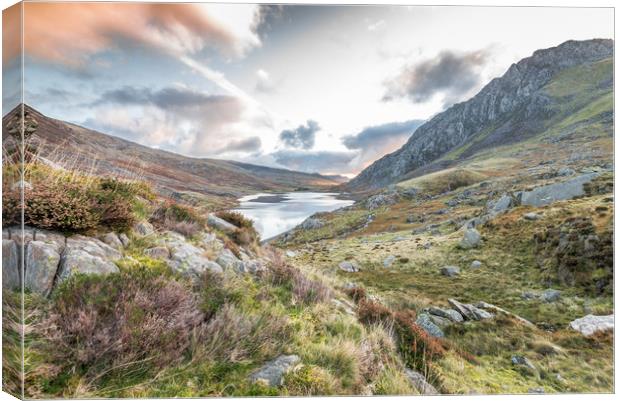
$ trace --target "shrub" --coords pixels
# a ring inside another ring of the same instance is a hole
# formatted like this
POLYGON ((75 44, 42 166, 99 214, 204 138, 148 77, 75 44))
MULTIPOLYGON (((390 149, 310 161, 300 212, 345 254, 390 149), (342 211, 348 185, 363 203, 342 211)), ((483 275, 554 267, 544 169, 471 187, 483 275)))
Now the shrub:
POLYGON ((174 231, 189 237, 194 236, 205 227, 205 219, 201 216, 192 208, 168 201, 164 203, 157 208, 152 215, 150 220, 157 226, 161 228, 174 231))
POLYGON ((284 380, 284 385, 290 395, 295 396, 332 395, 336 393, 337 389, 336 380, 330 373, 321 367, 310 365, 303 365, 285 375, 284 380))
POLYGON ((266 276, 267 280, 273 284, 286 287, 291 290, 293 296, 296 301, 306 304, 310 304, 325 301, 332 297, 332 290, 320 281, 310 279, 306 276, 298 269, 286 263, 280 255, 274 254, 272 257, 272 263, 266 276))
POLYGON ((241 213, 227 210, 225 211, 220 211, 216 213, 216 216, 240 228, 254 228, 252 220, 249 219, 242 215, 241 213))
POLYGON ((366 299, 366 292, 365 288, 356 286, 356 287, 349 288, 345 288, 344 291, 354 302, 358 303, 361 301, 366 299))
POLYGON ((75 275, 62 284, 54 296, 54 302, 49 320, 52 352, 58 361, 68 368, 85 371, 87 377, 100 378, 111 372, 119 373, 135 370, 147 370, 152 367, 163 367, 181 358, 188 349, 193 332, 201 323, 204 317, 199 308, 197 299, 183 284, 145 268, 135 268, 106 276, 75 275))

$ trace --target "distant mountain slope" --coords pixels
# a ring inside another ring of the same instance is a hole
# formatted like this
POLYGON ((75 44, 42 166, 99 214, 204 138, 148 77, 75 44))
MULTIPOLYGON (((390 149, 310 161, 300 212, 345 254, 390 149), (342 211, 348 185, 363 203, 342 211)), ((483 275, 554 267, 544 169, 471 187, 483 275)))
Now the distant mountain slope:
POLYGON ((388 154, 365 169, 345 186, 349 190, 357 191, 377 189, 413 176, 447 167, 454 161, 497 146, 523 141, 546 131, 570 116, 575 115, 597 102, 603 102, 598 113, 591 115, 591 109, 587 117, 606 121, 608 125, 613 123, 613 40, 601 39, 584 41, 568 41, 556 47, 537 51, 531 56, 512 65, 502 77, 494 79, 470 100, 454 105, 417 129, 405 145, 395 152, 388 154), (554 81, 561 78, 562 82, 554 86, 554 81), (562 76, 562 72, 568 72, 569 76, 562 76))
MULTIPOLYGON (((231 161, 202 158, 192 158, 166 151, 155 149, 59 120, 47 117, 29 106, 25 106, 26 110, 38 123, 38 129, 31 141, 38 149, 42 157, 97 174, 142 178, 154 184, 159 192, 171 196, 183 198, 206 196, 205 201, 210 200, 215 203, 222 203, 216 198, 228 198, 233 199, 243 194, 265 191, 287 191, 299 189, 316 189, 338 185, 341 181, 316 174, 310 174, 231 161)), ((8 122, 18 111, 17 108, 3 117, 3 144, 8 135, 4 132, 8 122)))

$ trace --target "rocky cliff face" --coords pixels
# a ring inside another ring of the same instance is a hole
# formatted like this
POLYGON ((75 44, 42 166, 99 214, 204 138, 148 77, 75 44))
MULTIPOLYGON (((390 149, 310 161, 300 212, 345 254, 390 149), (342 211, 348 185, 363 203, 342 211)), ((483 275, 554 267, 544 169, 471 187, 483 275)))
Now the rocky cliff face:
MULTIPOLYGON (((349 190, 376 189, 401 180, 409 173, 437 160, 452 150, 472 140, 480 134, 484 134, 487 145, 497 145, 521 140, 541 131, 545 123, 555 112, 551 105, 553 101, 543 88, 561 71, 576 66, 596 62, 613 56, 613 40, 603 39, 584 41, 568 41, 556 47, 537 51, 531 56, 512 65, 502 77, 494 79, 483 88, 478 94, 468 101, 454 105, 417 129, 415 133, 401 149, 385 156, 364 170, 347 185, 349 190)), ((613 84, 611 80, 605 83, 610 89, 613 84)))

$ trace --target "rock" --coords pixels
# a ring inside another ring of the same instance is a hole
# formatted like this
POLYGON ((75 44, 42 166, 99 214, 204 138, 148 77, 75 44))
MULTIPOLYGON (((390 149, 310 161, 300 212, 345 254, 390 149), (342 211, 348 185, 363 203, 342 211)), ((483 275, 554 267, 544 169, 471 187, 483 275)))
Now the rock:
POLYGON ((551 289, 546 289, 541 295, 541 299, 545 302, 549 303, 557 301, 561 298, 561 293, 559 290, 551 289))
POLYGON ((242 264, 241 268, 239 272, 244 273, 257 274, 255 273, 261 272, 266 270, 265 264, 259 260, 246 260, 248 261, 243 261, 242 264))
POLYGON ((168 259, 170 258, 170 254, 169 249, 163 246, 159 246, 150 248, 144 250, 144 254, 154 259, 168 259))
POLYGON ((474 228, 467 228, 464 233, 463 238, 459 244, 460 249, 471 249, 479 246, 481 242, 481 236, 479 232, 474 228))
POLYGON ((23 189, 25 191, 32 190, 32 184, 29 183, 29 182, 22 180, 20 180, 11 186, 11 189, 15 191, 16 190, 21 190, 23 189))
POLYGON ((494 305, 481 301, 476 304, 476 307, 488 310, 491 310, 497 313, 501 313, 506 315, 512 317, 522 323, 533 328, 537 327, 531 322, 513 313, 494 305))
POLYGON ((442 317, 434 315, 429 315, 430 320, 437 326, 440 328, 446 327, 452 323, 449 319, 442 317))
POLYGON ((285 254, 286 254, 287 257, 292 258, 296 257, 297 255, 297 253, 291 250, 287 250, 285 254))
POLYGON ((300 227, 305 230, 316 229, 323 227, 324 223, 323 221, 317 218, 311 217, 309 217, 300 224, 300 227))
POLYGON ((260 382, 264 383, 266 385, 273 387, 281 386, 283 383, 283 376, 301 361, 298 355, 282 355, 264 365, 258 370, 250 375, 250 379, 253 383, 260 382))
POLYGON ((578 331, 585 336, 590 336, 594 334, 599 332, 603 332, 614 329, 614 315, 612 314, 610 315, 598 316, 590 314, 584 317, 574 320, 570 323, 570 327, 574 330, 578 331))
POLYGON ((490 214, 496 215, 501 213, 509 209, 513 203, 512 197, 506 194, 495 201, 489 202, 488 207, 490 214))
POLYGON ((396 257, 392 255, 391 255, 387 257, 383 260, 383 266, 386 268, 390 267, 393 263, 395 261, 396 257))
POLYGON ((343 261, 337 266, 342 270, 350 273, 359 272, 359 267, 353 262, 347 261, 343 261))
POLYGON ((471 268, 473 269, 477 269, 481 267, 482 265, 481 261, 475 260, 471 263, 471 268))
POLYGON ((568 200, 585 194, 583 185, 590 182, 600 174, 596 173, 590 173, 581 175, 563 182, 556 183, 535 188, 530 191, 525 191, 521 193, 520 198, 521 205, 526 205, 540 207, 561 200, 568 200))
POLYGON ((528 389, 528 393, 533 394, 544 394, 545 392, 544 388, 540 387, 536 387, 534 388, 530 388, 528 389))
POLYGON ((463 317, 460 313, 453 309, 446 309, 435 307, 430 307, 428 311, 431 315, 433 315, 448 319, 451 321, 459 323, 464 321, 463 317))
POLYGON ((398 200, 398 194, 394 192, 390 193, 383 193, 379 194, 369 197, 366 201, 366 205, 367 209, 372 210, 376 209, 380 207, 387 206, 395 204, 398 200))
POLYGON ((405 370, 405 374, 413 387, 417 389, 420 394, 425 395, 435 395, 439 394, 435 387, 428 383, 423 375, 416 371, 406 368, 405 370))
POLYGON ((101 241, 93 238, 81 236, 74 236, 67 239, 65 249, 61 257, 58 276, 60 282, 76 273, 91 274, 100 274, 102 275, 120 271, 114 262, 123 256, 116 250, 101 241))
POLYGON ((168 263, 171 268, 181 273, 190 277, 196 278, 202 275, 207 270, 221 274, 223 266, 218 263, 212 261, 207 258, 204 250, 186 241, 182 235, 176 234, 166 233, 165 246, 166 244, 171 255, 168 263))
POLYGON ((538 220, 542 218, 542 216, 534 212, 524 213, 523 217, 525 220, 532 221, 538 220))
POLYGON ((529 369, 536 370, 535 366, 529 361, 526 357, 517 355, 513 355, 511 358, 511 363, 516 366, 523 366, 529 369))
POLYGON ((129 246, 130 242, 130 240, 128 237, 125 233, 121 233, 120 235, 119 233, 119 239, 124 247, 125 247, 129 246))
POLYGON ((233 233, 237 231, 238 227, 232 224, 225 220, 224 220, 213 214, 208 214, 207 219, 207 225, 212 228, 222 231, 225 233, 233 233))
POLYGON ((117 234, 113 232, 109 232, 101 237, 100 239, 105 243, 115 249, 120 250, 124 247, 122 242, 117 234))
POLYGON ((557 175, 560 176, 570 176, 575 174, 575 170, 569 167, 564 167, 559 170, 558 169, 557 175))
POLYGON ((445 276, 452 277, 457 276, 461 273, 459 267, 453 266, 445 266, 440 269, 440 273, 445 276))
POLYGON ((66 240, 65 236, 57 232, 53 231, 45 230, 41 229, 37 229, 33 238, 34 240, 43 242, 47 243, 51 243, 55 244, 58 248, 59 252, 62 252, 66 244, 66 240))
POLYGON ((2 239, 2 287, 6 289, 17 289, 21 287, 21 278, 19 254, 18 246, 14 240, 10 239, 2 239))
POLYGON ((442 338, 445 336, 443 332, 440 327, 435 324, 431 319, 430 315, 425 313, 421 313, 423 314, 419 314, 416 320, 416 324, 426 331, 426 332, 433 337, 442 338))
POLYGON ((137 223, 133 226, 133 230, 136 235, 142 237, 150 235, 154 233, 154 230, 153 225, 146 221, 142 221, 137 223))
POLYGON ((229 249, 223 249, 216 259, 216 263, 220 265, 224 270, 230 270, 238 272, 243 272, 245 267, 242 261, 235 256, 229 249))
POLYGON ((419 222, 420 220, 420 218, 415 216, 416 215, 408 215, 406 219, 407 224, 408 223, 412 223, 419 222))
POLYGON ((453 299, 448 299, 449 304, 467 320, 471 320, 475 321, 480 320, 492 318, 493 316, 492 314, 484 310, 478 308, 470 304, 463 304, 453 299))
POLYGON ((59 265, 61 257, 60 254, 61 251, 56 243, 51 242, 47 243, 42 241, 31 241, 26 245, 25 264, 25 276, 24 287, 36 293, 46 296, 50 294, 53 288, 54 281, 59 265))

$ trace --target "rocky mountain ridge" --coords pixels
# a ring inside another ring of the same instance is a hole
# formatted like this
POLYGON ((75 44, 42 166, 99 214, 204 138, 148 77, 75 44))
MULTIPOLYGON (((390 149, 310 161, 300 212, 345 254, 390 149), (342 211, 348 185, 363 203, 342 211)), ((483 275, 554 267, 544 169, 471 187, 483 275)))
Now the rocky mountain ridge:
MULTIPOLYGON (((556 74, 571 67, 593 63, 613 56, 613 40, 605 39, 596 39, 585 41, 568 41, 556 47, 537 51, 531 56, 512 65, 502 77, 494 79, 470 100, 454 105, 417 129, 405 145, 395 152, 385 156, 364 170, 345 186, 349 190, 376 189, 401 180, 405 178, 417 169, 429 169, 428 165, 438 160, 452 150, 473 141, 475 137, 484 136, 475 149, 471 149, 470 153, 479 149, 523 140, 543 131, 546 121, 558 113, 552 107, 553 99, 545 92, 544 88, 556 74)), ((613 75, 611 80, 601 82, 605 87, 613 88, 613 75)))

